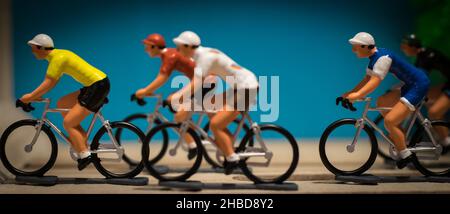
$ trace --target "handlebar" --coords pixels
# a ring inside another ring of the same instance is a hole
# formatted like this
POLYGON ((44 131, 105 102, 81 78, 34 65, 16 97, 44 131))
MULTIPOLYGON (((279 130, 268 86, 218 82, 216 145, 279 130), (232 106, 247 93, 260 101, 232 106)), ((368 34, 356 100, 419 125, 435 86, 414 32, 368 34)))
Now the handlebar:
POLYGON ((132 94, 130 100, 131 102, 136 101, 138 105, 143 106, 147 104, 147 103, 144 99, 136 98, 138 97, 134 94, 132 94))
POLYGON ((36 109, 30 104, 32 103, 27 103, 27 104, 23 102, 19 99, 17 99, 16 102, 16 108, 20 108, 18 107, 22 108, 23 111, 28 112, 34 111, 36 109))
POLYGON ((339 98, 336 98, 336 105, 339 105, 340 102, 342 106, 343 107, 350 110, 351 111, 355 111, 357 110, 350 101, 349 99, 341 97, 337 97, 339 98))
MULTIPOLYGON (((155 98, 159 101, 157 102, 163 105, 162 106, 165 108, 167 107, 172 113, 176 113, 178 111, 175 111, 170 102, 166 100, 162 100, 162 95, 160 94, 156 94, 148 96, 145 97, 151 98, 155 98)), ((147 102, 143 99, 141 99, 137 98, 135 94, 132 94, 131 97, 131 102, 136 101, 138 105, 143 106, 147 104, 147 102)))

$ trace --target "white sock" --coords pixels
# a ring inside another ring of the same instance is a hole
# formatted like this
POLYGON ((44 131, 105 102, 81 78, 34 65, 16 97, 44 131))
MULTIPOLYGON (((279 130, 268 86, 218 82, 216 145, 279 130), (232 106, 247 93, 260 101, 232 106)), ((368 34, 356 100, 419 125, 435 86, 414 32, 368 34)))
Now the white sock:
POLYGON ((403 159, 404 159, 410 156, 412 153, 410 150, 406 149, 405 149, 401 151, 400 150, 399 154, 402 160, 403 159))
POLYGON ((441 145, 445 147, 450 146, 450 137, 446 137, 445 139, 441 141, 441 145))
POLYGON ((91 152, 89 151, 83 151, 85 152, 80 152, 79 155, 80 159, 86 158, 90 156, 91 154, 91 152))
POLYGON ((197 147, 196 143, 194 142, 190 143, 188 143, 188 148, 191 149, 196 149, 197 147))
POLYGON ((240 160, 239 154, 238 156, 236 153, 231 154, 230 156, 226 157, 226 160, 229 162, 236 162, 240 160))

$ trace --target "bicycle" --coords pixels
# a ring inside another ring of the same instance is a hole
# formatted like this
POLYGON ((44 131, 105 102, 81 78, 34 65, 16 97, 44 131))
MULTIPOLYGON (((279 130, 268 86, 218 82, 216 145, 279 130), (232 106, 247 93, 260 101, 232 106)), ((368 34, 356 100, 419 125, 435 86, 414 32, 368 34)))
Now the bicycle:
MULTIPOLYGON (((41 118, 20 120, 12 124, 5 130, 0 139, 0 158, 7 170, 17 176, 42 176, 53 167, 56 161, 58 150, 57 140, 52 129, 67 143, 70 145, 68 137, 53 123, 47 117, 47 113, 57 113, 68 112, 70 109, 50 108, 51 99, 43 99, 32 103, 44 103, 45 105, 41 118), (25 152, 20 156, 20 160, 14 160, 10 153, 8 154, 9 149, 14 149, 18 152, 25 152), (27 159, 27 164, 20 163, 27 159), (19 143, 22 143, 23 148, 20 147, 19 143), (48 156, 41 154, 47 152, 48 156), (18 141, 18 136, 22 139, 18 141)), ((114 131, 118 129, 126 130, 127 138, 133 141, 142 141, 146 138, 141 130, 133 125, 122 121, 112 122, 106 120, 100 110, 92 117, 87 133, 88 139, 92 132, 96 121, 100 120, 102 127, 96 132, 90 145, 90 150, 92 154, 94 167, 106 178, 131 178, 139 174, 144 169, 144 164, 143 159, 148 159, 148 148, 141 149, 136 153, 138 156, 142 155, 140 163, 134 167, 118 165, 122 160, 125 149, 113 135, 114 131)), ((30 103, 26 104, 17 99, 16 107, 20 107, 28 112, 34 110, 30 103)), ((76 161, 79 155, 70 146, 70 157, 76 161)), ((143 148, 149 144, 141 144, 143 148)))
MULTIPOLYGON (((247 111, 241 113, 242 117, 234 134, 236 140, 245 122, 251 124, 250 129, 245 135, 238 146, 235 150, 241 159, 239 166, 248 179, 256 183, 281 183, 290 177, 296 169, 299 158, 299 151, 297 142, 293 136, 285 129, 279 126, 272 124, 267 124, 259 125, 252 120, 247 111), (283 162, 282 164, 277 162, 274 164, 286 165, 284 162, 288 162, 288 168, 276 171, 281 172, 274 175, 275 171, 267 170, 272 161, 274 156, 274 152, 268 148, 269 144, 266 143, 267 137, 284 140, 282 143, 274 143, 270 146, 287 144, 291 147, 282 151, 280 157, 277 161, 283 162), (256 160, 260 160, 260 162, 250 162, 249 159, 256 160), (257 167, 265 167, 261 172, 257 167), (278 138, 273 135, 278 134, 278 138)), ((201 161, 203 152, 202 142, 202 138, 210 142, 216 149, 216 151, 220 151, 215 144, 213 138, 197 124, 191 120, 187 120, 181 123, 164 123, 153 128, 147 136, 145 142, 150 144, 157 133, 165 130, 173 136, 178 136, 180 139, 175 140, 175 145, 169 151, 169 156, 175 156, 179 148, 186 143, 183 137, 188 133, 197 145, 197 155, 193 163, 187 163, 183 160, 182 164, 188 166, 186 170, 181 171, 174 173, 163 174, 154 169, 152 164, 148 161, 144 161, 146 167, 154 177, 161 181, 185 181, 198 171, 201 161)), ((194 112, 190 112, 189 117, 193 116, 194 112)), ((223 153, 219 153, 223 158, 223 153)), ((171 165, 175 162, 171 160, 171 165)))
MULTIPOLYGON (((160 111, 161 107, 165 107, 168 105, 163 105, 162 94, 154 94, 156 95, 146 96, 149 98, 156 98, 156 103, 152 113, 140 113, 132 114, 126 117, 123 121, 133 124, 146 131, 144 133, 148 134, 152 128, 164 122, 170 122, 160 111)), ((162 131, 162 142, 157 145, 153 145, 150 154, 150 158, 149 163, 155 164, 163 158, 167 151, 169 143, 169 137, 167 131, 162 131)), ((209 141, 202 141, 202 146, 205 152, 203 154, 206 161, 214 168, 223 168, 223 161, 214 158, 217 152, 215 147, 211 147, 209 141)), ((148 103, 143 99, 139 99, 132 95, 131 101, 136 101, 141 107, 148 103)), ((136 160, 133 160, 125 154, 123 156, 124 161, 125 161, 132 166, 138 163, 136 160)), ((198 127, 203 123, 204 117, 207 113, 202 113, 197 122, 198 127)), ((120 128, 116 133, 116 139, 120 141, 122 134, 120 128)), ((186 152, 188 152, 188 148, 186 144, 182 144, 182 149, 186 152)), ((209 122, 205 124, 204 129, 207 133, 209 130, 209 122)), ((244 123, 244 130, 248 132, 249 128, 248 125, 244 123)), ((234 120, 234 124, 239 124, 240 120, 234 120)), ((172 108, 171 112, 176 113, 172 108)), ((203 93, 205 94, 209 91, 205 91, 203 93)))
MULTIPOLYGON (((389 146, 385 146, 390 144, 386 143, 378 142, 378 155, 382 157, 387 162, 394 162, 394 161, 390 155, 389 152, 389 146)), ((384 124, 384 117, 380 114, 378 114, 373 121, 374 121, 375 124, 379 126, 384 124)), ((412 127, 407 127, 410 132, 410 133, 416 129, 416 127, 418 127, 420 126, 415 123, 414 124, 412 127)), ((402 124, 410 124, 410 119, 411 121, 412 117, 410 117, 402 124)), ((450 148, 448 148, 444 147, 443 150, 444 154, 448 152, 450 148)), ((422 112, 426 114, 426 112, 424 108, 422 108, 422 112)), ((389 90, 385 93, 387 93, 391 92, 391 90, 389 90)), ((426 102, 428 102, 428 99, 426 99, 426 102)), ((380 136, 377 136, 377 140, 379 137, 380 136)), ((412 135, 408 136, 406 137, 412 137, 410 136, 412 135)), ((409 141, 409 139, 406 140, 409 141)))
MULTIPOLYGON (((369 97, 355 102, 365 102, 365 107, 361 118, 357 119, 350 118, 338 120, 334 122, 326 128, 320 139, 319 148, 320 157, 325 167, 331 172, 337 175, 360 175, 369 169, 374 163, 377 157, 378 147, 377 139, 374 133, 378 133, 390 146, 389 150, 391 157, 396 157, 396 151, 393 143, 375 123, 366 116, 369 111, 388 111, 392 109, 384 107, 374 108, 370 107, 372 99, 369 97), (362 158, 362 162, 355 167, 354 163, 356 158, 362 158), (331 152, 345 151, 344 153, 336 155, 331 152), (354 153, 360 150, 365 152, 363 155, 354 153), (349 140, 351 143, 341 143, 349 140), (344 156, 350 154, 350 158, 344 156), (361 136, 364 132, 366 136, 361 136), (341 148, 345 144, 345 149, 341 148), (356 149, 357 145, 359 150, 356 149), (347 138, 353 135, 353 137, 347 138)), ((414 166, 418 171, 426 176, 436 176, 449 175, 450 170, 448 165, 441 165, 441 162, 433 163, 429 161, 437 160, 449 162, 447 157, 441 156, 442 152, 442 146, 438 143, 439 137, 437 131, 441 130, 448 131, 450 123, 443 121, 431 121, 423 116, 420 110, 426 101, 424 99, 412 114, 412 118, 407 126, 406 137, 411 134, 414 122, 420 125, 413 134, 407 146, 409 150, 417 155, 417 160, 413 161, 414 166)), ((354 108, 351 103, 351 108, 354 108)))

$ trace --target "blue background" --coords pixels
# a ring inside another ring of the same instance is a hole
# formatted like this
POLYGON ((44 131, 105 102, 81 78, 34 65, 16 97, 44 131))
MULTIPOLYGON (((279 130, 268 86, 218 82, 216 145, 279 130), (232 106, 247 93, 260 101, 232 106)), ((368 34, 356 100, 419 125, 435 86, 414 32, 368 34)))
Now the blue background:
MULTIPOLYGON (((368 59, 358 59, 352 52, 347 40, 360 31, 366 31, 373 34, 379 46, 390 48, 400 54, 399 45, 401 36, 412 30, 414 16, 407 1, 380 0, 376 1, 327 1, 323 0, 307 1, 196 1, 143 1, 69 0, 65 1, 47 0, 34 1, 17 0, 13 1, 13 24, 15 93, 17 97, 34 89, 43 80, 48 62, 35 60, 26 42, 39 33, 46 33, 53 37, 57 48, 72 50, 94 66, 107 73, 112 83, 110 103, 104 110, 104 114, 111 120, 120 120, 130 113, 150 111, 150 107, 143 108, 129 102, 129 95, 139 88, 147 85, 158 74, 160 59, 150 59, 144 51, 141 40, 151 33, 157 32, 165 35, 169 47, 174 46, 170 40, 184 30, 193 30, 201 36, 204 46, 214 47, 222 50, 243 66, 251 70, 258 76, 280 76, 280 114, 277 123, 287 128, 297 137, 319 137, 326 126, 337 118, 358 116, 335 106, 335 98, 358 83, 364 75, 368 59)), ((56 88, 46 96, 54 99, 79 89, 80 85, 65 75, 56 88)), ((375 93, 380 94, 395 81, 389 76, 375 93)), ((167 93, 172 91, 167 84, 161 91, 167 93)))

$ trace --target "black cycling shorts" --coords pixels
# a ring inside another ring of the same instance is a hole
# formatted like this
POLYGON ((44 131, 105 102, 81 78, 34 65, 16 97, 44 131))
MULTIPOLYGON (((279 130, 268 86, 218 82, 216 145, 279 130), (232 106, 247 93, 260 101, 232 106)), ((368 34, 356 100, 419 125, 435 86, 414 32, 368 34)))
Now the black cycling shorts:
POLYGON ((110 82, 108 78, 107 77, 97 82, 96 82, 90 86, 81 88, 80 93, 78 97, 78 101, 80 105, 86 108, 92 112, 98 112, 103 105, 108 102, 107 99, 110 89, 110 82))

